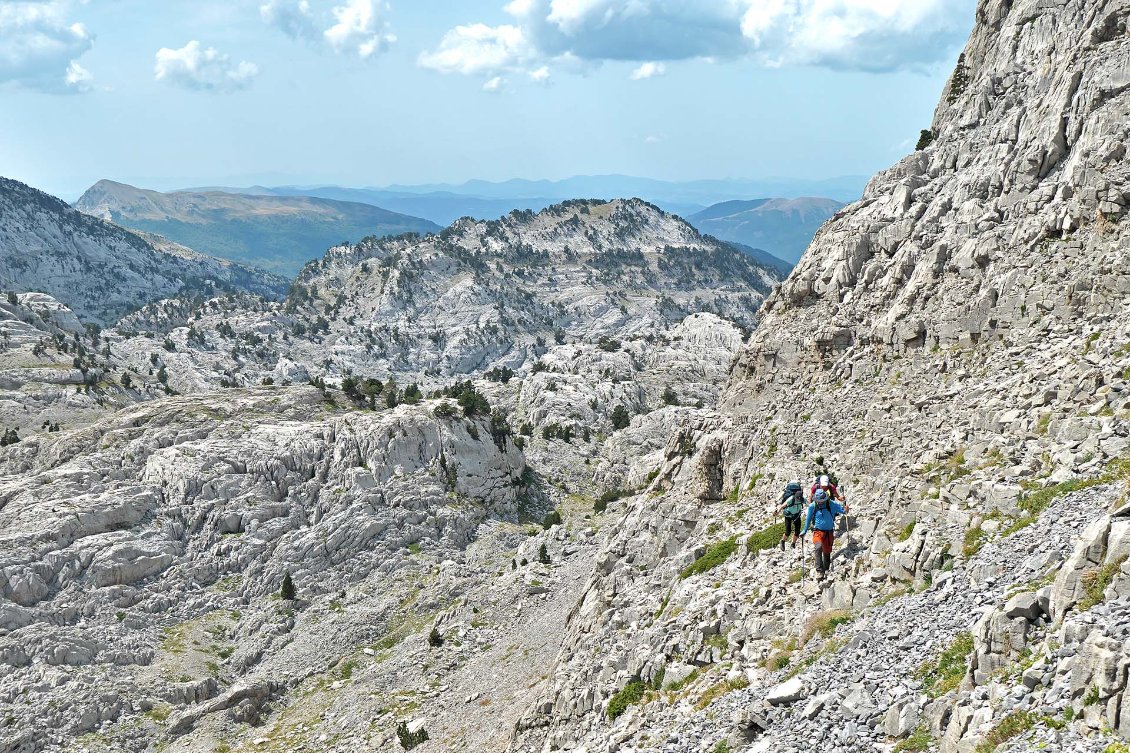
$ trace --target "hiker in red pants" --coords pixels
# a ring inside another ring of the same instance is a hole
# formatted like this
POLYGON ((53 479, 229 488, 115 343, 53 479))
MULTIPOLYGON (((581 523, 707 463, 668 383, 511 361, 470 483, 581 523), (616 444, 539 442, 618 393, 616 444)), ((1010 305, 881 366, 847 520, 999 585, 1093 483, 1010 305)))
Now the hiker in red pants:
POLYGON ((837 515, 846 515, 849 510, 849 506, 842 506, 831 499, 829 494, 823 489, 817 489, 808 508, 802 538, 811 527, 814 531, 813 540, 815 552, 817 579, 822 581, 830 567, 836 519, 837 515))

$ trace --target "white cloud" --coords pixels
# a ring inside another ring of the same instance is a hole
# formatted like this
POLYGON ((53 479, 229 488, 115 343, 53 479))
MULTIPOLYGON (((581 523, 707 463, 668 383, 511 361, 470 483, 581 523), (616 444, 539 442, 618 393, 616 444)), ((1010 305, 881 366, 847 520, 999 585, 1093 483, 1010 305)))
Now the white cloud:
POLYGON ((655 62, 645 62, 631 72, 630 77, 633 80, 641 80, 663 75, 666 71, 666 67, 663 63, 655 62))
POLYGON ((522 29, 512 25, 492 27, 481 23, 465 26, 458 26, 446 33, 435 51, 422 53, 418 60, 420 66, 444 73, 479 74, 493 75, 498 72, 517 69, 530 60, 534 53, 525 38, 522 29))
POLYGON ((260 6, 260 15, 264 22, 279 29, 285 34, 293 39, 313 40, 318 38, 320 34, 315 23, 309 0, 270 0, 260 6))
POLYGON ((236 63, 228 56, 211 47, 203 48, 199 41, 193 40, 180 49, 161 48, 155 55, 155 79, 183 88, 213 92, 228 92, 247 89, 260 71, 255 64, 245 61, 236 63))
POLYGON ((505 79, 499 76, 496 76, 483 83, 482 90, 489 93, 497 93, 502 91, 505 86, 505 79))
POLYGON ((694 0, 512 0, 503 7, 515 23, 498 26, 475 24, 456 27, 445 34, 438 48, 421 56, 419 64, 442 72, 490 76, 501 70, 532 70, 567 59, 597 65, 605 61, 630 61, 638 65, 631 77, 640 79, 662 74, 665 62, 690 59, 727 60, 747 57, 767 66, 814 65, 843 70, 883 71, 925 68, 951 57, 973 23, 976 0, 694 0))
POLYGON ((334 50, 340 53, 353 54, 360 58, 365 59, 385 50, 397 39, 389 30, 388 24, 382 17, 383 4, 373 0, 347 0, 344 4, 335 7, 331 10, 337 23, 324 31, 324 36, 334 50))
POLYGON ((654 135, 649 135, 644 138, 644 143, 648 145, 652 145, 660 143, 663 140, 659 137, 654 135))
POLYGON ((74 89, 76 91, 89 91, 92 87, 93 77, 91 73, 80 65, 77 61, 71 61, 68 65, 64 80, 67 87, 74 89))
POLYGON ((335 53, 369 59, 388 49, 397 40, 387 20, 388 4, 382 0, 339 0, 335 3, 322 1, 313 3, 309 0, 269 0, 260 6, 260 14, 264 22, 279 29, 288 36, 315 44, 324 44, 335 53))
POLYGON ((88 91, 93 77, 77 63, 77 59, 93 46, 93 37, 81 23, 71 21, 67 18, 71 3, 64 0, 20 1, 0 0, 0 85, 7 84, 53 93, 88 91))
POLYGON ((551 75, 549 67, 544 65, 535 69, 528 71, 528 75, 531 80, 536 83, 540 83, 544 84, 549 82, 551 75))
POLYGON ((834 68, 877 71, 921 67, 947 57, 968 29, 973 16, 972 3, 967 0, 781 0, 746 0, 749 6, 742 17, 741 30, 762 60, 770 65, 813 64, 834 68))

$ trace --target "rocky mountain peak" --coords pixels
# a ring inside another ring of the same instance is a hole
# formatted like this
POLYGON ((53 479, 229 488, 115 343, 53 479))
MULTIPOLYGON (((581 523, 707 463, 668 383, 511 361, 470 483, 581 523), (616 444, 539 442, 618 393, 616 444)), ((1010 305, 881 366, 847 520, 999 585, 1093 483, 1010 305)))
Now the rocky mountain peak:
POLYGON ((155 244, 120 227, 75 210, 61 200, 13 180, 0 178, 0 285, 7 290, 44 292, 55 297, 88 321, 107 324, 153 300, 174 295, 213 294, 229 290, 245 290, 273 297, 284 287, 281 278, 178 248, 174 251, 159 241, 155 244))

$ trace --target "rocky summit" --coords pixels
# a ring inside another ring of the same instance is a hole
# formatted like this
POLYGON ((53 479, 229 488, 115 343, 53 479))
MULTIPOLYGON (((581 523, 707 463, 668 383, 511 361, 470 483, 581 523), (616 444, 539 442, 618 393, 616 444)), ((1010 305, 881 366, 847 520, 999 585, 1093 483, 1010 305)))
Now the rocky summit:
MULTIPOLYGON (((5 428, 0 481, 0 752, 63 751, 507 751, 518 753, 1014 752, 1044 750, 1125 753, 1130 745, 1130 127, 1130 0, 982 0, 973 32, 915 152, 872 179, 862 199, 832 215, 788 277, 641 200, 573 201, 492 221, 460 220, 444 231, 338 245, 302 270, 281 302, 248 285, 203 294, 173 289, 106 313, 54 289, 16 288, 0 305, 5 428), (811 538, 782 544, 781 489, 830 474, 846 498, 827 577, 814 576, 811 538)), ((39 238, 43 212, 26 216, 22 232, 39 238)))

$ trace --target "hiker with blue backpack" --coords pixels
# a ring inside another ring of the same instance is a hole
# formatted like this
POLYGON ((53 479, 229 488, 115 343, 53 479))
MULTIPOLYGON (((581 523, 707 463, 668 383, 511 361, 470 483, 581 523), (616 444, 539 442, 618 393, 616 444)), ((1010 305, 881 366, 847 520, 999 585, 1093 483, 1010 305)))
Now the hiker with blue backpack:
POLYGON ((788 539, 792 535, 792 548, 796 548, 801 536, 801 518, 805 502, 803 487, 800 482, 794 480, 789 483, 784 490, 778 512, 784 514, 785 526, 784 535, 780 543, 781 552, 785 550, 788 539))
POLYGON ((817 579, 823 580, 831 566, 831 554, 834 541, 837 515, 848 515, 850 505, 841 505, 833 499, 831 494, 823 488, 817 488, 812 496, 801 537, 805 536, 810 528, 814 529, 813 540, 815 552, 817 579))

